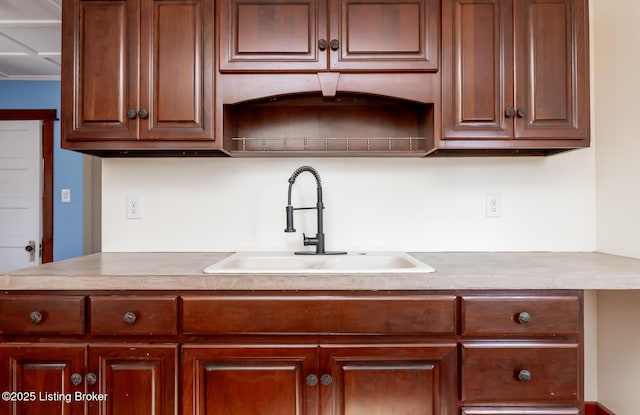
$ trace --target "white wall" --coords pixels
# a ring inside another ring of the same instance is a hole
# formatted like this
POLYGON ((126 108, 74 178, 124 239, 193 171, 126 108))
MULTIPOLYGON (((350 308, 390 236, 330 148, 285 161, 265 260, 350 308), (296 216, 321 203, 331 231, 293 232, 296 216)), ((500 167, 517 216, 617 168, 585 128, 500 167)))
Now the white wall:
POLYGON ((637 396, 640 386, 640 351, 638 347, 640 343, 640 333, 638 321, 640 314, 640 291, 599 291, 597 304, 598 314, 598 355, 597 359, 598 387, 597 395, 600 402, 617 415, 638 414, 637 396))
MULTIPOLYGON (((195 251, 290 250, 302 248, 302 233, 315 234, 315 211, 296 211, 296 234, 284 233, 288 178, 297 167, 308 164, 317 168, 322 178, 324 193, 327 249, 366 250, 447 251, 487 250, 492 251, 591 251, 595 249, 594 158, 591 148, 543 158, 376 159, 103 159, 103 251, 195 251), (488 192, 502 194, 503 218, 485 218, 485 196, 488 192), (139 220, 125 219, 126 195, 140 195, 143 202, 144 218, 139 220)), ((312 206, 315 202, 315 183, 312 175, 303 172, 293 187, 294 206, 312 206)))
MULTIPOLYGON (((637 159, 640 154, 640 135, 638 131, 638 98, 640 94, 640 49, 637 44, 640 34, 640 3, 636 0, 591 0, 592 14, 594 69, 595 87, 592 93, 594 97, 595 134, 598 138, 596 157, 597 223, 597 249, 604 252, 640 258, 640 164, 637 159)), ((598 339, 597 348, 598 400, 615 413, 621 415, 637 413, 636 394, 640 387, 640 332, 637 319, 640 314, 640 291, 608 292, 604 291, 597 294, 597 327, 598 339)))
POLYGON ((599 138, 597 153, 597 245, 599 250, 626 256, 640 257, 640 133, 638 126, 640 111, 640 48, 637 43, 640 38, 640 2, 636 0, 594 0, 594 44, 596 59, 594 68, 595 84, 595 133, 599 138))

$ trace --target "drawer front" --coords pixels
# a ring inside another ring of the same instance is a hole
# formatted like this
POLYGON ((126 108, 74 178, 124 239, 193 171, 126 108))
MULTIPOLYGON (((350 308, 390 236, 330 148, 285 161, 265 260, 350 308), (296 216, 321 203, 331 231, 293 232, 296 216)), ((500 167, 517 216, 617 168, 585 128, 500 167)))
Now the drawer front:
POLYGON ((183 297, 183 332, 189 334, 248 333, 323 334, 441 334, 454 335, 456 328, 456 296, 359 297, 342 296, 333 298, 293 297, 278 296, 262 297, 210 297, 183 297))
POLYGON ((83 296, 55 296, 33 295, 0 296, 0 310, 2 310, 2 317, 0 321, 0 333, 7 334, 25 334, 38 333, 61 334, 83 334, 85 330, 85 301, 83 296))
POLYGON ((577 344, 523 344, 515 343, 501 344, 497 342, 483 344, 462 344, 461 380, 462 386, 462 400, 466 402, 506 402, 529 401, 575 401, 579 399, 579 368, 580 352, 577 344))
POLYGON ((518 406, 511 408, 497 407, 493 408, 489 407, 478 407, 462 408, 461 415, 580 415, 580 409, 573 407, 561 407, 555 408, 551 407, 539 407, 535 408, 523 407, 518 406))
POLYGON ((463 296, 461 310, 462 324, 462 336, 497 336, 562 335, 577 335, 580 327, 580 304, 578 296, 528 297, 498 296, 463 296))
POLYGON ((156 297, 144 296, 91 296, 90 301, 90 331, 94 334, 116 335, 121 334, 156 335, 168 335, 177 334, 177 297, 167 296, 156 297))

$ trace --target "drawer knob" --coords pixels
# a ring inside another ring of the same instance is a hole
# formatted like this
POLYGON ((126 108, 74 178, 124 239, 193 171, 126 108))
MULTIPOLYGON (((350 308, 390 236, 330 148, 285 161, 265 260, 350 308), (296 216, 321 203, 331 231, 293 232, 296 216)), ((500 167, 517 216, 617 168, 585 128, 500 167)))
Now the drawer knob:
POLYGON ((123 318, 124 322, 129 325, 133 324, 136 322, 137 318, 134 312, 131 312, 129 311, 124 313, 123 318))
POLYGON ((531 373, 527 370, 526 370, 522 369, 524 370, 520 370, 517 375, 518 380, 523 382, 527 382, 531 380, 531 373))
POLYGON ((311 374, 306 377, 306 384, 309 386, 316 386, 318 383, 318 378, 315 374, 311 374))
POLYGON ((77 373, 73 373, 70 378, 72 385, 76 386, 80 385, 82 381, 82 377, 81 375, 77 373))
POLYGON ((320 379, 320 383, 324 386, 326 386, 331 385, 332 381, 333 380, 331 375, 327 374, 323 374, 320 379))
POLYGON ((531 318, 530 314, 526 312, 522 312, 518 314, 517 319, 519 324, 526 324, 530 322, 531 318))
POLYGON ((32 311, 29 316, 30 317, 30 321, 35 324, 38 324, 42 322, 43 318, 42 314, 38 311, 32 311))
POLYGON ((97 376, 93 373, 89 372, 85 377, 86 383, 90 385, 94 385, 97 381, 97 376))

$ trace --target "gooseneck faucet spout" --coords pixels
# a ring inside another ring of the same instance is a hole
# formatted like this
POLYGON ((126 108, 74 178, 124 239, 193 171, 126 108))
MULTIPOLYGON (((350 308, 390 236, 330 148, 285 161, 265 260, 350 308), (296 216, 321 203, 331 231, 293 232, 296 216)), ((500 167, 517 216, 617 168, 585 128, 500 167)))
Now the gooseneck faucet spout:
POLYGON ((288 200, 286 208, 286 225, 285 232, 295 232, 296 230, 293 225, 293 214, 294 210, 304 210, 315 209, 317 212, 317 232, 315 237, 308 237, 303 234, 303 244, 306 246, 312 245, 316 247, 315 252, 311 251, 296 252, 296 254, 314 254, 318 255, 337 254, 344 254, 347 252, 327 252, 325 249, 325 237, 323 229, 323 212, 324 208, 322 196, 322 186, 319 173, 313 167, 307 166, 302 166, 294 171, 288 180, 289 184, 288 191, 288 200), (304 172, 309 172, 315 177, 317 185, 317 199, 315 207, 294 208, 291 201, 292 187, 299 175, 304 172))

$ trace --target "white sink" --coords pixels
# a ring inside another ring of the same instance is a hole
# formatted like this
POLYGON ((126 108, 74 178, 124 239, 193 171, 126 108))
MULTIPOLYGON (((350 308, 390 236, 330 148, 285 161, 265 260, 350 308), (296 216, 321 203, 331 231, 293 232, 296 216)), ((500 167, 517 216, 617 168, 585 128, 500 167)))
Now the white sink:
POLYGON ((203 272, 211 274, 225 273, 230 274, 256 273, 281 274, 358 273, 423 273, 436 271, 430 266, 423 263, 405 252, 355 252, 344 255, 298 255, 286 252, 237 252, 222 260, 205 268, 203 272))

